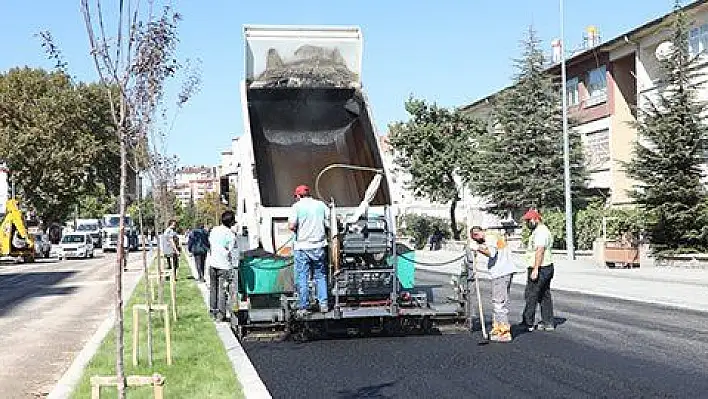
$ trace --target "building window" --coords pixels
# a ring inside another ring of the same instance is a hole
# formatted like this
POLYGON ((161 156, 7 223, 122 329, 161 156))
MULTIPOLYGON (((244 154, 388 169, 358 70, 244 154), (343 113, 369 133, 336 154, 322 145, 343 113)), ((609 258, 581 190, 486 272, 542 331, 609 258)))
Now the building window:
POLYGON ((568 106, 575 106, 579 104, 579 93, 578 89, 579 85, 579 78, 571 78, 566 81, 566 88, 567 102, 568 106))
POLYGON ((588 97, 586 101, 586 106, 592 106, 606 101, 607 95, 606 66, 602 66, 589 72, 587 81, 588 97))
POLYGON ((696 56, 702 53, 708 52, 708 22, 698 27, 691 29, 689 33, 689 52, 692 56, 696 56))

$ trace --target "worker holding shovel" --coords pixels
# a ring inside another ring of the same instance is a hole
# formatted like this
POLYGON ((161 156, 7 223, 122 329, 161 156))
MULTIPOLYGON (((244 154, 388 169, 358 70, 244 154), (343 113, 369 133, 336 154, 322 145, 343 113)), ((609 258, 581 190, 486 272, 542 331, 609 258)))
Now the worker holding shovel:
POLYGON ((509 320, 509 302, 510 290, 513 274, 517 271, 508 250, 504 236, 486 231, 477 225, 470 229, 470 241, 469 250, 472 256, 482 255, 483 260, 486 260, 486 264, 491 276, 492 282, 493 326, 489 339, 495 342, 511 342, 512 338, 509 320))

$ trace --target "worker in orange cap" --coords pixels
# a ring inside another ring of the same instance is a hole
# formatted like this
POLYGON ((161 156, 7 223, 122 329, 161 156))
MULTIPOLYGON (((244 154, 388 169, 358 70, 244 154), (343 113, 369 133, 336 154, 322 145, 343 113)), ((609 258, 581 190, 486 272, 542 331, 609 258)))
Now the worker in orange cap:
POLYGON ((315 284, 320 312, 328 312, 328 291, 326 275, 327 268, 325 247, 327 246, 326 233, 330 210, 324 202, 311 198, 310 189, 307 185, 300 185, 293 191, 296 202, 292 207, 288 222, 290 230, 296 233, 293 246, 295 263, 295 279, 298 295, 298 315, 307 315, 310 307, 308 303, 309 295, 308 282, 311 268, 315 284))
POLYGON ((554 272, 552 251, 553 236, 549 229, 542 221, 541 214, 535 209, 529 209, 522 218, 526 223, 531 232, 527 245, 524 260, 528 270, 528 276, 524 295, 526 303, 524 308, 522 325, 530 331, 534 331, 536 306, 540 303, 542 322, 536 327, 543 331, 551 331, 555 329, 552 300, 550 287, 554 272))

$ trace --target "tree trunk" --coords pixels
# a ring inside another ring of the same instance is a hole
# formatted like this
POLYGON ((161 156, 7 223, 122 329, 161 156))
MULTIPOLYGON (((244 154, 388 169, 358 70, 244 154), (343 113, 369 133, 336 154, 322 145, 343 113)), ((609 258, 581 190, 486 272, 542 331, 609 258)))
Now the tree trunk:
POLYGON ((459 198, 456 194, 454 198, 451 202, 450 211, 450 218, 451 228, 454 240, 460 240, 460 231, 457 227, 456 216, 456 209, 459 198))
POLYGON ((157 262, 158 284, 158 299, 159 303, 163 304, 165 303, 164 294, 163 260, 161 244, 161 236, 159 227, 164 226, 169 219, 165 219, 167 215, 165 207, 166 199, 166 191, 163 184, 162 171, 160 170, 156 170, 158 190, 160 194, 155 201, 155 227, 157 242, 157 262))
MULTIPOLYGON (((147 328, 148 364, 151 367, 153 363, 152 320, 152 298, 150 288, 149 269, 147 259, 147 252, 142 211, 142 192, 139 196, 140 200, 138 203, 138 214, 140 234, 141 240, 143 244, 142 247, 142 254, 143 272, 145 284, 145 295, 146 305, 148 309, 147 312, 147 328)), ((138 186, 138 191, 142 188, 138 186)))
POLYGON ((155 209, 154 228, 156 240, 157 273, 158 275, 158 303, 164 304, 163 275, 161 246, 161 236, 159 226, 161 225, 160 221, 159 212, 160 212, 159 201, 155 201, 155 209))
POLYGON ((115 277, 115 284, 116 288, 115 297, 115 312, 116 316, 115 323, 116 347, 116 374, 118 382, 117 386, 119 399, 125 399, 125 384, 123 354, 124 350, 123 311, 122 288, 123 260, 125 255, 123 242, 125 231, 126 193, 127 177, 127 160, 126 135, 124 127, 119 130, 120 152, 120 207, 119 234, 117 250, 117 257, 115 277))

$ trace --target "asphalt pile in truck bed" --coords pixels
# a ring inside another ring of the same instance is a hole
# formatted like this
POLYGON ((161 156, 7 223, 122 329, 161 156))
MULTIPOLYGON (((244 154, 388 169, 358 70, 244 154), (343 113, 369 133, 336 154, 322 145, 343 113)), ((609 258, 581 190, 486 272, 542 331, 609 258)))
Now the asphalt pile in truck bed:
POLYGON ((330 50, 314 46, 304 46, 295 51, 295 58, 289 61, 284 61, 275 49, 271 49, 268 54, 266 70, 256 78, 250 87, 350 87, 358 82, 358 76, 348 68, 344 60, 337 50, 330 50))
POLYGON ((315 62, 311 60, 307 60, 284 66, 280 68, 266 71, 258 77, 254 85, 265 87, 349 87, 358 80, 356 75, 347 69, 346 66, 338 65, 333 63, 315 62))

